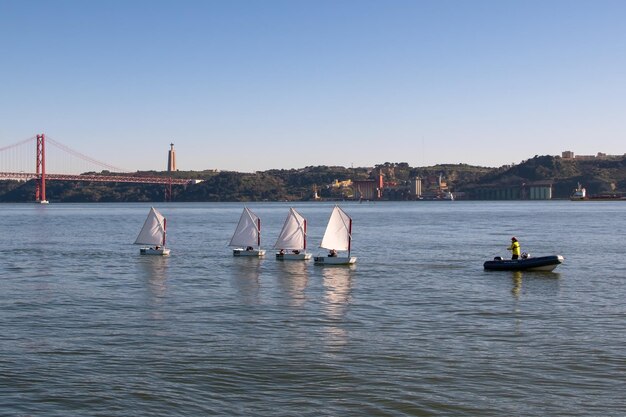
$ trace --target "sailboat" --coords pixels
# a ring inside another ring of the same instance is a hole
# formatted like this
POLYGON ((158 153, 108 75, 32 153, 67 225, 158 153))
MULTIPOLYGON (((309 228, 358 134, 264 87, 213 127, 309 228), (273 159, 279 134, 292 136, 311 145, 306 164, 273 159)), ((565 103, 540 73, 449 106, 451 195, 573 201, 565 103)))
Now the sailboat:
POLYGON ((347 265, 356 263, 356 257, 351 257, 350 253, 351 249, 351 244, 352 220, 339 206, 335 206, 332 212, 324 235, 320 247, 330 250, 328 256, 315 256, 314 263, 318 265, 347 265), (338 251, 347 251, 347 256, 339 256, 338 251))
POLYGON ((312 255, 306 252, 306 240, 307 220, 293 208, 291 208, 280 233, 274 246, 275 249, 280 249, 276 256, 276 260, 306 260, 310 259, 312 255), (290 253, 285 251, 291 251, 290 253))
POLYGON ((265 250, 260 249, 261 239, 260 233, 261 229, 261 222, 259 217, 255 215, 255 214, 245 206, 234 234, 230 242, 229 246, 237 247, 233 251, 233 256, 250 256, 261 257, 265 255, 265 250))
POLYGON ((150 211, 138 236, 134 244, 146 245, 150 245, 150 247, 144 247, 140 248, 140 254, 145 255, 155 255, 168 256, 171 250, 165 247, 166 237, 166 218, 158 212, 154 207, 151 207, 150 211))

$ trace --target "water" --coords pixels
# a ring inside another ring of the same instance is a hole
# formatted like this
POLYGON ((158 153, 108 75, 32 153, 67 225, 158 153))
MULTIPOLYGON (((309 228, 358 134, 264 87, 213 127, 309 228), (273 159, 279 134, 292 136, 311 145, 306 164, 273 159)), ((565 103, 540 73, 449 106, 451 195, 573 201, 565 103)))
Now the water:
MULTIPOLYGON (((270 249, 266 260, 233 258, 227 245, 244 206, 235 203, 163 204, 157 206, 168 219, 170 258, 142 257, 132 244, 150 208, 143 204, 104 204, 0 205, 0 295, 0 415, 13 416, 365 416, 552 415, 557 416, 626 415, 626 330, 624 237, 626 204, 611 202, 456 202, 442 202, 341 204, 353 218, 355 267, 323 267, 301 262, 276 262, 270 249), (512 235, 519 237, 523 250, 535 255, 562 254, 567 260, 552 273, 489 272, 482 269, 483 260, 505 255, 512 235)), ((249 207, 262 218, 265 248, 271 247, 288 212, 287 203, 253 203, 249 207)), ((294 205, 309 221, 309 242, 315 254, 332 206, 326 202, 294 205)))

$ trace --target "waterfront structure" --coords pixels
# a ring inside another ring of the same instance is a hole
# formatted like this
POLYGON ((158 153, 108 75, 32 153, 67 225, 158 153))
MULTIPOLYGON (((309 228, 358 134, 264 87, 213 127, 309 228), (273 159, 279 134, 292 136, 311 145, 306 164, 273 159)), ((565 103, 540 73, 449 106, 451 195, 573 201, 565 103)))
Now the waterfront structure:
POLYGON ((552 185, 543 185, 537 184, 539 185, 533 185, 529 186, 529 190, 528 197, 531 200, 548 200, 552 199, 552 185))
POLYGON ((378 185, 378 181, 374 180, 362 180, 358 181, 353 181, 354 191, 354 198, 358 200, 374 200, 379 199, 381 195, 381 191, 378 185))
POLYGON ((319 200, 320 198, 319 194, 318 193, 317 185, 314 185, 313 188, 313 199, 315 200, 319 200))
POLYGON ((170 144, 171 147, 168 153, 168 162, 167 171, 170 172, 175 172, 176 170, 176 157, 173 143, 170 144))
POLYGON ((422 180, 419 176, 412 179, 411 178, 409 193, 412 199, 419 199, 422 195, 422 180))
POLYGON ((552 199, 552 183, 548 182, 537 182, 532 184, 524 183, 520 185, 500 186, 486 186, 478 187, 470 191, 470 198, 473 200, 548 200, 552 199))

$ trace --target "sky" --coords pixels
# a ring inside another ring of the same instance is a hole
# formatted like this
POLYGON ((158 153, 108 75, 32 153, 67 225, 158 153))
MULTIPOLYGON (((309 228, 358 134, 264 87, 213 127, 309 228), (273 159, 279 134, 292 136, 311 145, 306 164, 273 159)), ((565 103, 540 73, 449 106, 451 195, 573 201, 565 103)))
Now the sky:
POLYGON ((567 149, 579 154, 626 153, 626 2, 621 0, 379 0, 204 0, 200 1, 78 0, 0 0, 0 148, 41 133, 79 152, 109 164, 134 170, 165 170, 170 142, 175 144, 179 170, 220 169, 246 172, 323 165, 363 167, 389 162, 406 162, 415 167, 442 163, 462 163, 492 167, 519 162, 537 155, 559 155, 567 149))

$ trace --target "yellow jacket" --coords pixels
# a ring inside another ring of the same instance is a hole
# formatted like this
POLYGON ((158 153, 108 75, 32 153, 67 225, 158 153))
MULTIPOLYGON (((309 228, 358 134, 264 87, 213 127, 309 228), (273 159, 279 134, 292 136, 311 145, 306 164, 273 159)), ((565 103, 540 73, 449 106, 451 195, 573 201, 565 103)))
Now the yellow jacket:
POLYGON ((521 255, 520 250, 520 245, 518 241, 513 241, 511 245, 507 248, 507 250, 511 250, 513 255, 517 255, 519 256, 521 255))

